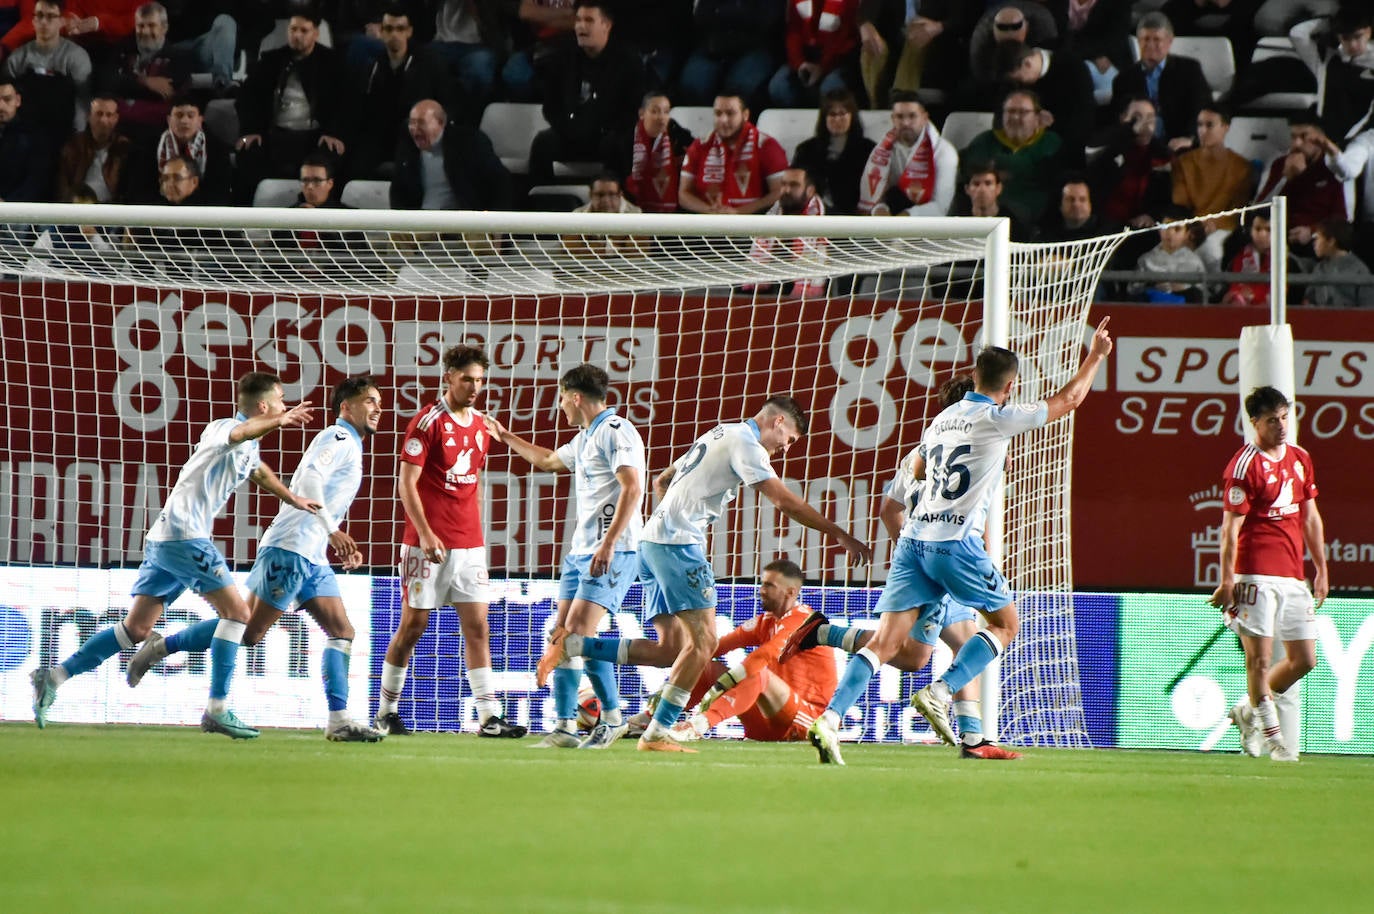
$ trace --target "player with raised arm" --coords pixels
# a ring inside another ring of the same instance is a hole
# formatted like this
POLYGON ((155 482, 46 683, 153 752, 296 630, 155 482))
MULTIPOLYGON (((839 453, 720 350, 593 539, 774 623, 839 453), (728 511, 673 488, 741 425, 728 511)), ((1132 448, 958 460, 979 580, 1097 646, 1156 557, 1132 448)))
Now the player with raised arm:
MULTIPOLYGON (((295 604, 312 617, 328 637, 322 659, 323 680, 329 715, 324 735, 333 742, 377 742, 385 735, 378 730, 350 720, 347 714, 349 657, 355 634, 326 551, 332 545, 347 571, 362 565, 363 555, 342 524, 363 481, 364 440, 376 433, 383 411, 381 394, 371 377, 359 376, 342 381, 332 392, 331 405, 337 422, 316 435, 291 477, 291 492, 323 505, 313 516, 284 504, 260 541, 257 557, 248 580, 250 618, 242 641, 245 646, 256 646, 275 622, 295 604)), ((137 686, 149 669, 171 653, 202 652, 211 647, 215 623, 207 619, 166 638, 153 631, 128 664, 127 679, 130 686, 137 686)))
MULTIPOLYGON (((955 602, 946 594, 935 614, 917 622, 897 654, 887 661, 887 665, 905 672, 917 672, 929 664, 938 637, 956 654, 977 631, 975 609, 955 602)), ((953 707, 959 727, 960 757, 993 760, 1015 760, 1021 754, 984 739, 979 679, 975 678, 953 695, 953 707)), ((838 648, 851 654, 866 646, 875 633, 869 630, 831 624, 821 612, 815 612, 789 637, 780 654, 785 659, 800 651, 822 646, 838 648)), ((917 445, 899 465, 898 473, 880 496, 879 518, 894 544, 898 543, 908 508, 917 505, 922 481, 912 474, 916 457, 923 457, 923 445, 917 445)), ((953 406, 974 389, 971 377, 961 376, 942 385, 938 398, 942 408, 953 406)))
MULTIPOLYGON (((853 560, 870 561, 871 550, 784 486, 769 461, 772 455, 785 453, 808 429, 808 419, 802 407, 790 397, 770 397, 753 419, 719 425, 705 434, 654 481, 660 503, 645 524, 640 547, 640 576, 649 615, 670 614, 683 645, 660 692, 653 716, 638 743, 639 750, 689 752, 670 733, 704 667, 714 655, 717 642, 714 624, 716 597, 712 568, 705 554, 706 530, 736 496, 741 485, 747 485, 769 499, 789 518, 836 539, 853 560)), ((541 682, 556 664, 574 655, 625 663, 629 660, 635 639, 593 638, 570 633, 555 642, 540 661, 536 679, 541 682)))
POLYGON ((720 656, 745 647, 755 648, 742 662, 729 668, 714 659, 705 667, 688 702, 702 701, 697 713, 674 727, 673 734, 680 742, 704 738, 711 728, 731 718, 738 718, 748 739, 771 742, 805 741, 811 721, 823 710, 837 684, 834 652, 823 648, 796 652, 783 662, 779 655, 790 634, 808 617, 809 608, 798 601, 805 577, 800 566, 781 558, 764 566, 758 593, 762 611, 720 639, 715 653, 720 656))
POLYGON ((979 354, 974 367, 975 390, 934 418, 923 434, 924 457, 919 451, 910 461, 912 476, 926 479, 899 538, 886 584, 874 610, 880 620, 874 637, 852 657, 827 710, 813 724, 810 735, 822 763, 841 763, 838 729, 840 717, 864 691, 877 669, 899 653, 913 627, 937 613, 946 593, 956 602, 979 610, 989 624, 965 643, 944 675, 912 696, 912 703, 945 743, 956 745, 947 710, 952 694, 967 685, 1013 640, 1019 627, 1016 609, 1005 579, 990 561, 983 543, 983 532, 990 505, 1003 474, 1010 438, 1063 417, 1081 404, 1112 345, 1105 317, 1096 329, 1087 355, 1071 380, 1047 400, 1015 406, 1006 405, 1018 375, 1018 356, 1002 347, 988 347, 979 354))
POLYGON ((1255 433, 1255 442, 1245 444, 1229 462, 1225 471, 1220 563, 1222 579, 1209 601, 1228 615, 1228 622, 1239 636, 1244 648, 1248 694, 1228 712, 1240 732, 1245 753, 1257 757, 1267 748, 1274 761, 1298 761, 1298 753, 1283 742, 1274 698, 1286 692, 1316 666, 1315 612, 1329 592, 1323 521, 1315 503, 1318 492, 1312 458, 1306 450, 1287 441, 1290 402, 1281 391, 1266 385, 1251 392, 1243 403, 1255 433), (1285 654, 1283 661, 1270 668, 1274 637, 1282 637, 1285 654), (1304 577, 1304 545, 1312 559, 1315 574, 1311 591, 1304 577))
MULTIPOLYGON (((512 433, 489 415, 485 420, 497 438, 536 467, 551 472, 573 471, 576 475, 576 529, 560 569, 558 608, 550 641, 560 641, 568 632, 592 637, 605 613, 617 611, 637 576, 639 536, 643 526, 642 509, 646 452, 639 431, 605 402, 610 382, 605 370, 584 363, 566 372, 559 382, 559 404, 568 422, 579 430, 572 440, 555 450, 540 447, 512 433)), ((536 747, 605 749, 627 732, 614 671, 609 661, 576 657, 559 662, 551 674, 557 725, 536 747), (577 696, 584 666, 601 705, 602 718, 584 741, 577 736, 577 696)))
POLYGON ((524 737, 527 728, 506 722, 494 689, 489 638, 489 581, 481 515, 479 476, 490 446, 490 431, 474 405, 483 388, 489 359, 479 347, 453 346, 442 355, 444 390, 438 402, 412 419, 407 428, 400 457, 398 492, 406 517, 400 559, 402 594, 401 620, 389 643, 382 669, 376 728, 392 735, 409 734, 397 711, 414 648, 428 626, 431 611, 451 604, 458 614, 464 645, 466 677, 474 697, 479 721, 479 737, 524 737))
POLYGON ((258 439, 279 428, 305 425, 312 413, 308 401, 287 409, 278 376, 250 371, 237 381, 237 415, 208 424, 147 535, 144 558, 132 591, 133 603, 122 621, 93 635, 73 654, 56 667, 36 669, 31 676, 34 691, 33 708, 37 725, 43 727, 59 686, 69 678, 93 670, 106 659, 145 640, 164 611, 188 587, 205 598, 218 615, 211 638, 211 680, 208 705, 201 718, 201 729, 238 739, 257 738, 259 731, 241 722, 227 706, 227 695, 250 612, 231 577, 227 564, 211 540, 213 522, 235 490, 247 478, 295 509, 315 512, 321 503, 292 493, 260 457, 258 439))

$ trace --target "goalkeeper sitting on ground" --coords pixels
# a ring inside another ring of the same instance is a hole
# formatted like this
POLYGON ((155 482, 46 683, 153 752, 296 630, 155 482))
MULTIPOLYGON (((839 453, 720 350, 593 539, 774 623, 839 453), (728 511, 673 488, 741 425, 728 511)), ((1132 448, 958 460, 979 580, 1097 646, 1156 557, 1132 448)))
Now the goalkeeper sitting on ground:
POLYGON ((762 612, 719 640, 718 656, 740 648, 755 647, 742 664, 727 669, 719 660, 709 663, 696 684, 689 705, 702 701, 699 711, 673 729, 677 740, 701 739, 713 726, 737 716, 748 738, 760 741, 801 741, 807 739, 807 728, 826 706, 838 683, 834 651, 824 648, 801 651, 782 664, 777 657, 789 634, 809 616, 809 608, 798 603, 804 573, 794 562, 779 559, 765 566, 758 591, 762 612))

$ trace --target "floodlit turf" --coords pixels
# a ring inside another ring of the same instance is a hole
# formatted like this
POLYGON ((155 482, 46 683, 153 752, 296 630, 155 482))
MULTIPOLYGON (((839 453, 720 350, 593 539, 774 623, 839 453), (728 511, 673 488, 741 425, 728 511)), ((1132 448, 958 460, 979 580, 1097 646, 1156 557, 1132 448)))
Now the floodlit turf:
POLYGON ((994 912, 1320 912, 1369 910, 1368 856, 1374 843, 1374 759, 1311 757, 1294 766, 1232 756, 1156 752, 1032 750, 1018 763, 963 761, 946 748, 848 746, 844 768, 818 766, 810 746, 708 742, 697 757, 637 753, 629 740, 604 753, 531 749, 532 740, 500 741, 448 734, 392 738, 379 745, 336 745, 316 733, 268 730, 258 741, 237 743, 186 728, 0 725, 3 805, 0 851, 0 910, 7 912, 432 912, 994 912))

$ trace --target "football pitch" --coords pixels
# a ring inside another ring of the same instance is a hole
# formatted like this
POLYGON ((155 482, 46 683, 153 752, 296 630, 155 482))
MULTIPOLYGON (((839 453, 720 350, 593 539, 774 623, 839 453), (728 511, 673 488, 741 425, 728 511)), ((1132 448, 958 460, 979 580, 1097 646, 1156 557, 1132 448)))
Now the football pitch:
POLYGON ((1032 750, 1016 762, 965 761, 944 747, 846 746, 846 767, 820 767, 810 746, 710 741, 693 757, 637 753, 629 740, 604 753, 531 749, 533 740, 499 741, 452 735, 419 735, 366 745, 327 743, 318 732, 269 730, 257 741, 237 743, 184 728, 3 724, 0 728, 4 804, 0 859, 0 908, 6 912, 105 911, 224 912, 752 912, 1217 912, 1368 911, 1368 856, 1374 844, 1374 759, 1312 756, 1293 766, 1223 754, 1032 750))

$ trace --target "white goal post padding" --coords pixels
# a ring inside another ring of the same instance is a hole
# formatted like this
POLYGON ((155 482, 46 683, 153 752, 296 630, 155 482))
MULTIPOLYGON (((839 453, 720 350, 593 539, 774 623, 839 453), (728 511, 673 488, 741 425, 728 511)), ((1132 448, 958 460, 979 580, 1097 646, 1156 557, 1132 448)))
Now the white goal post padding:
MULTIPOLYGON (((385 212, 0 204, 0 297, 6 385, 28 397, 10 416, 0 463, 0 552, 12 602, 34 630, 32 653, 0 675, 0 714, 24 717, 28 693, 21 669, 62 658, 99 621, 122 613, 118 576, 141 560, 144 534, 205 423, 232 409, 234 379, 251 369, 282 376, 289 401, 327 402, 329 389, 348 375, 372 373, 385 393, 389 412, 369 451, 370 472, 346 525, 368 554, 371 606, 349 606, 372 633, 370 649, 354 647, 353 673, 375 673, 398 612, 394 569, 401 514, 393 483, 399 435, 408 419, 437 396, 442 350, 457 343, 480 343, 493 359, 482 403, 519 434, 551 448, 572 436, 557 408, 557 381, 564 370, 588 360, 609 371, 617 409, 642 430, 654 474, 717 422, 751 415, 770 394, 791 394, 810 409, 811 432, 776 465, 785 484, 878 548, 873 567, 850 568, 840 550, 745 491, 713 530, 709 550, 721 586, 721 617, 735 624, 757 611, 752 585, 761 566, 780 556, 799 562, 812 582, 803 599, 837 618, 866 623, 891 550, 876 518, 883 487, 936 411, 939 385, 964 372, 987 339, 1003 341, 1023 357, 1018 401, 1046 397, 1073 375, 1092 331, 1084 321, 1097 280, 1120 236, 1067 245, 1010 245, 1002 220, 385 212), (52 593, 48 569, 67 568, 72 592, 52 593)), ((1074 637, 1069 536, 1071 418, 1013 443, 997 546, 1022 608, 1022 633, 1003 661, 999 722, 1003 738, 1023 744, 1087 745, 1074 637)), ((532 682, 567 527, 568 480, 540 473, 497 446, 485 471, 485 519, 496 599, 492 614, 494 657, 509 716, 541 726, 550 705, 532 682)), ((472 726, 456 622, 440 612, 419 652, 401 711, 421 729, 472 726)), ((925 678, 883 674, 846 722, 846 735, 869 739, 919 739, 928 734, 903 701, 925 678)), ((237 705, 255 722, 316 725, 323 698, 306 696, 268 721, 252 715, 276 672, 306 669, 307 634, 267 650, 235 688, 237 705)), ((215 533, 232 566, 247 570, 276 500, 241 489, 215 533)), ((128 711, 126 689, 100 671, 85 694, 65 685, 53 719, 126 720, 149 714, 154 700, 128 711)), ((265 459, 289 474, 322 415, 308 432, 288 431, 264 440, 265 459)), ((620 677, 631 706, 662 682, 663 671, 629 668, 620 677)), ((633 636, 647 627, 634 596, 612 625, 633 636)), ((197 672, 185 663, 154 685, 167 691, 197 672)), ((172 627, 208 611, 194 602, 177 608, 172 627)))

